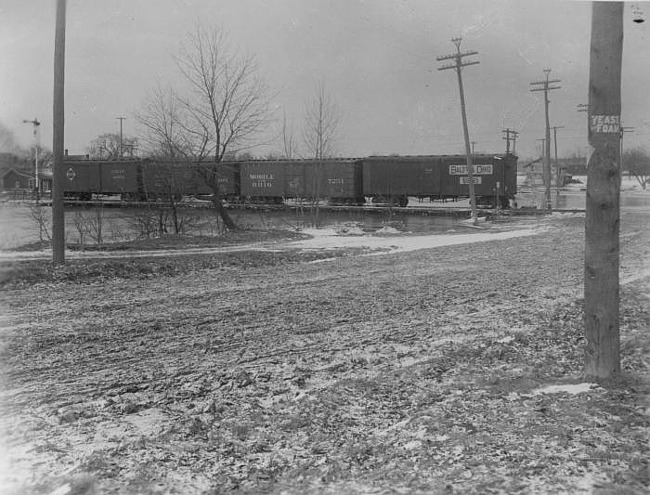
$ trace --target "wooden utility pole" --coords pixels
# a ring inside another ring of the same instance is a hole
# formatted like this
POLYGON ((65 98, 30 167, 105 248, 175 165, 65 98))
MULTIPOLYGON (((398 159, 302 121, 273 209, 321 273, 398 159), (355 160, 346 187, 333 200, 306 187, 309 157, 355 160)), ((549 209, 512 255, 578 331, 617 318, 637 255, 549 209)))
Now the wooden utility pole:
POLYGON ((39 158, 40 138, 39 127, 41 123, 35 118, 32 120, 23 120, 23 123, 27 123, 32 125, 33 129, 35 152, 34 157, 35 155, 35 185, 34 189, 35 195, 35 201, 38 205, 40 198, 40 192, 39 169, 39 158))
POLYGON ((513 146, 512 150, 513 149, 512 153, 515 154, 515 149, 516 139, 519 133, 515 131, 508 128, 504 130, 501 131, 507 135, 501 139, 507 140, 506 141, 506 154, 510 154, 510 143, 512 140, 513 146))
POLYGON ((118 156, 121 159, 123 155, 123 121, 126 120, 126 117, 116 117, 116 121, 117 120, 121 121, 120 122, 119 147, 118 156))
POLYGON ((53 122, 53 175, 52 198, 52 231, 53 265, 65 265, 65 233, 64 229, 65 215, 63 198, 64 172, 63 168, 64 146, 64 85, 65 63, 65 35, 66 13, 66 0, 57 0, 55 35, 54 68, 53 122))
POLYGON ((634 127, 623 127, 621 124, 620 133, 620 166, 619 168, 622 176, 624 169, 623 156, 624 150, 623 143, 624 139, 624 135, 625 133, 634 132, 634 127))
POLYGON ((588 115, 589 129, 589 143, 594 149, 589 161, 586 200, 586 222, 584 280, 586 349, 585 364, 585 377, 593 379, 612 377, 620 372, 619 296, 619 232, 620 210, 620 151, 621 75, 623 40, 623 14, 624 4, 620 2, 593 2, 592 13, 588 115))
POLYGON ((545 127, 546 131, 544 171, 544 180, 546 188, 546 209, 550 212, 552 208, 551 201, 551 175, 550 152, 550 139, 549 100, 548 95, 549 91, 562 88, 559 86, 551 86, 562 81, 558 80, 549 80, 549 75, 552 69, 544 69, 546 76, 545 80, 533 82, 529 84, 535 87, 529 91, 533 92, 544 91, 545 111, 545 127))
POLYGON ((453 64, 447 65, 439 68, 438 70, 444 70, 455 69, 457 74, 459 89, 464 136, 465 144, 467 169, 472 223, 477 224, 478 222, 477 211, 471 148, 466 113, 466 109, 463 85, 462 76, 462 67, 479 64, 479 61, 471 61, 463 62, 462 58, 479 54, 476 51, 461 53, 460 46, 462 38, 453 38, 452 42, 456 45, 457 53, 445 56, 437 57, 437 61, 450 60, 454 60, 453 64))
POLYGON ((565 128, 562 126, 553 126, 554 142, 554 162, 555 166, 554 167, 555 171, 556 183, 555 182, 556 188, 556 193, 560 186, 561 188, 560 181, 560 171, 558 162, 557 139, 557 130, 565 128))

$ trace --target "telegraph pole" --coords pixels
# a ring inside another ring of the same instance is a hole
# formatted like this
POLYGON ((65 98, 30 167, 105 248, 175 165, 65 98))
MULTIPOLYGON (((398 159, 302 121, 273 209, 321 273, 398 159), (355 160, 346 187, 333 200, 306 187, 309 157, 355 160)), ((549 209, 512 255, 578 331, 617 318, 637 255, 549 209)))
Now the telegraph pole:
POLYGON ((120 131, 119 150, 118 154, 119 158, 122 158, 123 154, 123 121, 127 119, 124 117, 115 117, 117 118, 115 119, 120 121, 120 131))
POLYGON ((556 184, 556 195, 560 186, 559 181, 560 177, 558 160, 557 143, 557 130, 565 128, 563 126, 553 126, 554 140, 554 153, 556 184))
POLYGON ((57 0, 56 15, 54 60, 53 128, 53 177, 52 200, 52 231, 53 265, 65 265, 65 234, 64 229, 65 215, 63 197, 64 175, 63 165, 64 145, 64 87, 65 65, 65 46, 66 0, 57 0))
POLYGON ((507 135, 501 139, 506 140, 507 145, 506 146, 506 154, 510 154, 510 143, 512 139, 513 145, 513 154, 515 154, 515 149, 516 139, 519 133, 515 131, 508 128, 504 130, 501 131, 507 135))
POLYGON ((463 57, 475 55, 479 53, 475 51, 461 53, 460 48, 462 38, 452 38, 452 42, 456 45, 457 53, 445 56, 437 57, 436 61, 453 60, 453 64, 448 65, 438 68, 438 70, 445 70, 454 69, 457 74, 459 89, 464 137, 465 143, 466 159, 472 222, 476 225, 478 221, 477 212, 472 157, 466 112, 462 75, 462 67, 479 64, 479 61, 469 61, 463 62, 463 57))
POLYGON ((545 110, 546 132, 544 173, 546 188, 546 206, 548 211, 551 212, 551 175, 550 152, 550 141, 549 100, 548 95, 549 91, 562 88, 559 86, 552 86, 562 81, 558 80, 549 80, 549 75, 552 69, 544 69, 546 76, 545 80, 532 82, 529 84, 535 87, 529 91, 533 92, 544 91, 545 110))
POLYGON ((585 302, 584 317, 586 342, 584 375, 588 379, 603 379, 617 375, 621 372, 620 352, 619 304, 620 300, 619 269, 620 241, 619 237, 620 215, 620 201, 621 77, 623 42, 623 2, 597 2, 592 4, 588 116, 588 138, 593 151, 589 161, 586 200, 584 280, 584 296, 585 302))
POLYGON ((634 131, 634 127, 625 127, 621 126, 620 133, 620 168, 621 176, 622 178, 623 170, 623 154, 624 150, 623 147, 623 143, 624 133, 632 132, 634 131))
POLYGON ((37 204, 39 203, 40 195, 39 168, 38 166, 40 141, 39 132, 39 127, 41 123, 35 118, 32 120, 23 120, 23 124, 24 123, 32 124, 33 128, 33 132, 35 145, 35 199, 37 204))

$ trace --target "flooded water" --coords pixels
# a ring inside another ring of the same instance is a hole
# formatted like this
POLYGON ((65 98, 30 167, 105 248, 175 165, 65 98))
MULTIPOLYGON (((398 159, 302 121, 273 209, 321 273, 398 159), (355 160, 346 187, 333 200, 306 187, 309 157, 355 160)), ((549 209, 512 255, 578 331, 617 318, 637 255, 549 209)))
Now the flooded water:
MULTIPOLYGON (((559 195, 552 191, 551 198, 552 209, 567 210, 585 209, 586 205, 586 193, 583 191, 561 191, 559 195)), ((645 192, 623 192, 621 195, 621 208, 646 208, 650 209, 650 194, 645 192)), ((517 203, 519 207, 527 207, 531 206, 539 208, 545 208, 546 202, 544 192, 540 190, 517 194, 517 203)))
MULTIPOLYGON (((460 220, 452 215, 440 216, 429 216, 421 214, 406 214, 395 209, 391 211, 329 211, 306 208, 293 210, 259 210, 237 209, 228 211, 238 226, 245 228, 267 228, 290 229, 331 226, 356 222, 364 231, 370 232, 389 226, 402 231, 425 233, 445 232, 451 228, 460 220)), ((146 209, 124 208, 77 208, 66 209, 65 224, 66 243, 96 244, 100 229, 103 242, 117 242, 149 235, 154 236, 159 233, 161 223, 165 224, 167 233, 174 233, 173 219, 169 210, 156 208, 146 209)), ((51 215, 49 207, 35 207, 23 204, 0 203, 0 249, 9 249, 42 239, 47 240, 51 230, 51 215)), ((215 235, 223 231, 223 226, 214 209, 194 208, 185 208, 180 210, 178 222, 182 223, 184 232, 196 235, 215 235)))
MULTIPOLYGON (((236 224, 245 228, 269 228, 290 229, 328 226, 355 223, 366 232, 372 232, 387 226, 393 227, 401 231, 419 233, 442 233, 454 228, 464 218, 452 214, 440 216, 400 211, 400 208, 387 209, 348 211, 331 211, 306 207, 301 209, 267 210, 234 209, 229 211, 236 224)), ((141 237, 158 235, 162 223, 166 224, 166 233, 174 233, 173 221, 169 210, 154 208, 147 209, 123 208, 72 207, 66 210, 65 242, 74 243, 95 244, 100 235, 103 242, 117 242, 141 237)), ((43 239, 47 240, 51 230, 50 208, 29 206, 25 203, 0 203, 0 249, 9 249, 43 239)), ((192 208, 183 208, 177 221, 182 224, 184 232, 196 235, 215 235, 223 231, 223 226, 214 209, 192 208)), ((552 195, 552 208, 572 210, 585 209, 585 191, 561 191, 552 195)), ((624 191, 621 196, 621 206, 623 210, 641 208, 650 210, 650 192, 624 191)), ((517 198, 518 207, 533 206, 545 209, 545 196, 542 190, 520 193, 517 198)), ((409 206, 425 206, 446 207, 451 211, 468 206, 464 202, 426 205, 412 198, 409 206)))

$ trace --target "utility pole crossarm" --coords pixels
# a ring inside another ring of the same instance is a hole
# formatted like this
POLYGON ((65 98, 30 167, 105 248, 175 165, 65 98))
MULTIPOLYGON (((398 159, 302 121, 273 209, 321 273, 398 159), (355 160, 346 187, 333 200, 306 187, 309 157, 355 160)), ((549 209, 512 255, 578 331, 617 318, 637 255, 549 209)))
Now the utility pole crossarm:
POLYGON ((438 68, 438 70, 442 70, 457 69, 458 67, 462 67, 474 65, 477 65, 481 62, 477 61, 471 61, 473 62, 468 62, 452 65, 448 65, 438 68))
POLYGON ((455 59, 458 59, 467 56, 477 55, 479 53, 476 51, 471 51, 469 52, 459 52, 459 53, 442 56, 436 57, 436 60, 439 61, 455 59))
MULTIPOLYGON (((539 81, 531 82, 530 85, 541 85, 556 84, 561 82, 561 80, 547 80, 549 81, 544 80, 543 81, 539 81)), ((536 90, 532 90, 530 91, 534 91, 536 90)))

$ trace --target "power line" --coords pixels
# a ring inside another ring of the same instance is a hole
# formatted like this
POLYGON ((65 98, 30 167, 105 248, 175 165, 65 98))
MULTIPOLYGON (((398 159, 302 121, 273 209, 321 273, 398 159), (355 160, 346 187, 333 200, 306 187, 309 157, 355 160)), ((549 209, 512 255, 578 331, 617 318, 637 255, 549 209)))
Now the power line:
POLYGON ((532 82, 529 84, 534 87, 529 91, 534 92, 544 91, 546 130, 545 146, 544 175, 546 186, 546 197, 547 209, 550 213, 552 207, 551 202, 550 184, 551 182, 550 151, 550 141, 549 100, 548 95, 549 91, 562 88, 559 86, 552 86, 562 81, 558 80, 550 80, 549 75, 552 69, 544 69, 546 76, 545 80, 532 82))

